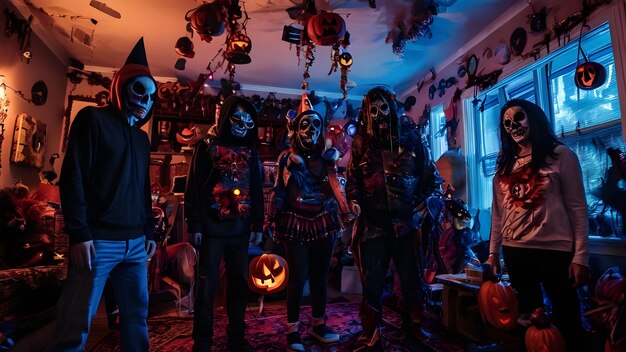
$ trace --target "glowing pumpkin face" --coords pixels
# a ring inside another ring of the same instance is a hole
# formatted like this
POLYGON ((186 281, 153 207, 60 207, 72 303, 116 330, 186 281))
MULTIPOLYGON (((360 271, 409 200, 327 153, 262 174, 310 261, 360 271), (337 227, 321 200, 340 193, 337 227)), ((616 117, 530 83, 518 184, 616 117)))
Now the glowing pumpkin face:
POLYGON ((312 16, 307 23, 307 33, 310 39, 316 44, 324 46, 332 45, 344 36, 346 32, 346 24, 343 18, 339 14, 328 12, 322 12, 322 13, 312 16))
POLYGON ((252 291, 263 295, 278 292, 286 287, 288 279, 288 266, 285 259, 275 254, 263 254, 252 259, 249 265, 249 287, 252 291))
POLYGON ((606 79, 606 69, 601 64, 594 62, 586 62, 576 67, 575 78, 575 83, 578 88, 585 90, 592 90, 597 88, 601 86, 605 83, 606 79))
POLYGON ((515 293, 509 283, 486 281, 481 285, 478 296, 478 300, 481 316, 494 327, 504 330, 513 330, 517 325, 518 308, 515 293))

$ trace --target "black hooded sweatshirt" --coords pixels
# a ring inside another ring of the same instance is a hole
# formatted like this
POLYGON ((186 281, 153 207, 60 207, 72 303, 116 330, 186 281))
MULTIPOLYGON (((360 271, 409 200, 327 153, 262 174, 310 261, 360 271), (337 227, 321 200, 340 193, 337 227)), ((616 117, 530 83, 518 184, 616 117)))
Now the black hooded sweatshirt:
POLYGON ((125 84, 131 77, 144 76, 152 77, 147 65, 137 64, 125 64, 114 76, 111 88, 111 102, 103 107, 86 107, 80 110, 72 124, 69 136, 67 153, 64 158, 59 182, 62 208, 66 230, 70 238, 70 245, 91 240, 125 240, 137 238, 145 235, 147 240, 153 239, 154 229, 154 219, 152 213, 149 172, 150 144, 147 134, 139 128, 149 120, 151 113, 131 127, 122 109, 123 105, 122 95, 125 84))
POLYGON ((250 102, 243 98, 231 95, 224 102, 220 111, 217 136, 212 142, 201 141, 196 146, 189 170, 185 195, 185 215, 190 233, 200 233, 213 237, 225 237, 245 234, 249 236, 250 231, 259 232, 263 230, 264 217, 261 169, 256 143, 257 139, 256 110, 250 102), (250 114, 255 124, 254 128, 248 131, 245 137, 241 138, 232 135, 230 117, 238 105, 243 107, 246 112, 250 114))

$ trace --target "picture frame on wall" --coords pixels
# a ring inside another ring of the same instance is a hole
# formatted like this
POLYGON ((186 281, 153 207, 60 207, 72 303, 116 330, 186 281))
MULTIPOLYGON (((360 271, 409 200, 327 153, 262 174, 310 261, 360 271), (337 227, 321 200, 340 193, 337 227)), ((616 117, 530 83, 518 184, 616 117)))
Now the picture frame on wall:
POLYGON ((71 95, 68 96, 68 102, 66 110, 64 114, 61 147, 62 152, 65 153, 66 151, 69 135, 71 125, 79 111, 88 106, 102 106, 106 104, 110 93, 106 91, 102 91, 93 96, 71 95))
POLYGON ((39 168, 43 168, 46 151, 46 124, 25 113, 21 113, 17 118, 14 130, 10 161, 18 165, 34 167, 39 168))

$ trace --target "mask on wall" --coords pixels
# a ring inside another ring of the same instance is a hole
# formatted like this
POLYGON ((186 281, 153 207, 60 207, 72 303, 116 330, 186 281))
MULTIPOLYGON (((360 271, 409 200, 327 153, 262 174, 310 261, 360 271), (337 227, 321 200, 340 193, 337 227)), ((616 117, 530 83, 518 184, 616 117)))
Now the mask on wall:
POLYGON ((129 79, 126 85, 124 100, 124 111, 128 117, 131 126, 143 119, 147 116, 153 105, 157 90, 155 82, 149 76, 140 76, 129 79))
POLYGON ((512 106, 505 111, 503 119, 503 126, 505 130, 511 137, 518 144, 523 142, 527 140, 529 135, 529 123, 528 118, 524 110, 519 106, 512 106))
POLYGON ((255 124, 250 114, 245 111, 241 106, 237 106, 235 110, 230 116, 231 130, 231 134, 236 137, 240 138, 244 138, 250 129, 254 128, 255 124))
POLYGON ((305 114, 300 117, 299 120, 296 133, 297 133, 296 139, 297 147, 302 149, 309 150, 313 149, 318 140, 321 133, 323 124, 320 115, 312 111, 306 112, 305 110, 305 114))

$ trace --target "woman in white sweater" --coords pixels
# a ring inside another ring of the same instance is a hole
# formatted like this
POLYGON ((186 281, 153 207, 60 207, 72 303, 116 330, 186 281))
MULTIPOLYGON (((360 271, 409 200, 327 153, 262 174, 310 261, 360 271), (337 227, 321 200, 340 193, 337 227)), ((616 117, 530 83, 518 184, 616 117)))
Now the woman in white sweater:
POLYGON ((575 290, 588 280, 588 228, 587 207, 579 161, 575 153, 557 139, 543 110, 535 104, 524 100, 514 99, 504 105, 500 114, 500 134, 501 146, 493 182, 493 196, 489 262, 495 270, 499 270, 501 248, 512 286, 517 290, 521 324, 527 323, 527 315, 536 308, 544 305, 542 289, 550 299, 554 322, 564 337, 569 351, 581 348, 583 334, 578 297, 575 290))

